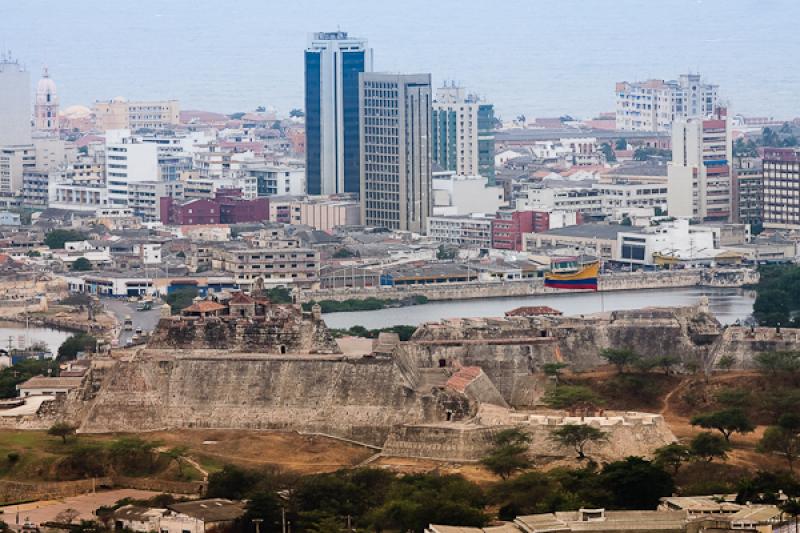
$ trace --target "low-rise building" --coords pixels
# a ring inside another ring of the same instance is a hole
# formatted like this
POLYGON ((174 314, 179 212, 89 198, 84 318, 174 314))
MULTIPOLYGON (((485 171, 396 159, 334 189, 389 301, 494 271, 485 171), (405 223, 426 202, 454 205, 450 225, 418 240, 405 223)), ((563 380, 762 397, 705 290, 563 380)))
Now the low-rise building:
POLYGON ((489 186, 489 178, 476 175, 464 176, 451 172, 434 172, 432 176, 433 216, 469 215, 475 213, 488 213, 495 212, 505 204, 503 186, 489 186))
POLYGON ((428 225, 427 236, 436 241, 464 248, 473 248, 488 249, 492 247, 492 225, 493 219, 485 216, 432 216, 428 218, 428 225))
POLYGON ((230 273, 240 285, 247 286, 259 283, 266 286, 292 285, 310 288, 317 287, 319 280, 320 256, 318 251, 300 247, 298 242, 294 241, 290 247, 284 242, 280 242, 281 248, 249 248, 239 243, 229 243, 231 246, 215 246, 210 249, 211 259, 211 268, 215 271, 230 273))

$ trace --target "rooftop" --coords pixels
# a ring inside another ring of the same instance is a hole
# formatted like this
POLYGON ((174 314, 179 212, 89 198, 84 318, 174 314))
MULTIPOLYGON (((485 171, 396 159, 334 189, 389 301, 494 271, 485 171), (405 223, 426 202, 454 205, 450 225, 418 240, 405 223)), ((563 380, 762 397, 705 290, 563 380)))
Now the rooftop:
POLYGON ((601 224, 580 224, 582 225, 567 226, 562 228, 552 229, 541 233, 541 235, 562 236, 568 237, 591 238, 610 240, 616 240, 618 233, 642 233, 642 228, 632 226, 601 224))
POLYGON ((199 519, 205 523, 233 521, 241 517, 245 511, 245 506, 243 502, 220 499, 207 499, 174 504, 167 507, 172 511, 190 516, 199 519))

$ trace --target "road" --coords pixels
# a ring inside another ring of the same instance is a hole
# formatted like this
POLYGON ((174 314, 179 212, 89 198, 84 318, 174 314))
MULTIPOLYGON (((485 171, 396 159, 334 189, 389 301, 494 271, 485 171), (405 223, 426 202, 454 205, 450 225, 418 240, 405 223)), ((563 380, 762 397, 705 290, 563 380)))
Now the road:
POLYGON ((141 328, 143 332, 149 332, 153 330, 159 319, 161 302, 157 300, 154 304, 153 309, 149 311, 137 311, 136 308, 139 304, 134 302, 130 302, 124 299, 102 298, 101 302, 105 308, 107 310, 114 314, 121 328, 124 320, 126 316, 130 316, 133 322, 134 331, 127 331, 121 330, 118 338, 120 346, 124 346, 127 341, 132 338, 135 333, 136 328, 141 328))
POLYGON ((17 528, 27 521, 37 524, 53 520, 60 513, 68 509, 74 509, 80 513, 74 521, 94 519, 94 511, 101 506, 109 506, 124 498, 148 499, 160 493, 131 489, 121 489, 100 492, 55 500, 44 500, 17 505, 13 505, 0 508, 0 518, 13 528, 17 528))

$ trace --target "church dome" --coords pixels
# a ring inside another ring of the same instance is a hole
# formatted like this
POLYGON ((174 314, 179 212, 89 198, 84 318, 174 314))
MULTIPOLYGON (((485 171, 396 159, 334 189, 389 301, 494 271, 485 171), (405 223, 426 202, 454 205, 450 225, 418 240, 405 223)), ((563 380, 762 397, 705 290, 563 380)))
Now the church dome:
POLYGON ((38 101, 47 101, 47 95, 50 95, 52 100, 56 98, 56 84, 49 76, 47 66, 44 69, 42 78, 38 81, 36 93, 38 101))

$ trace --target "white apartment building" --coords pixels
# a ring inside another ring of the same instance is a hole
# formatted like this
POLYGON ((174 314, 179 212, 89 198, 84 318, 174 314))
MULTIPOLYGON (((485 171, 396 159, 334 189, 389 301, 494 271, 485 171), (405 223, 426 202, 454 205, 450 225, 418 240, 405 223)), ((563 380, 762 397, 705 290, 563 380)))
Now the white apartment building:
POLYGON ((106 177, 108 192, 108 206, 113 207, 126 207, 128 203, 128 184, 134 182, 157 181, 159 176, 158 157, 158 148, 155 144, 145 143, 135 137, 124 137, 119 140, 110 136, 106 143, 106 177))
POLYGON ((432 216, 428 218, 428 226, 427 235, 435 241, 465 248, 477 248, 488 249, 492 247, 492 218, 478 215, 471 216, 432 216))
POLYGON ((673 161, 668 165, 668 212, 670 216, 691 218, 699 220, 729 220, 732 212, 732 140, 730 120, 724 108, 718 108, 714 117, 705 118, 678 119, 673 127, 672 144, 673 161))
POLYGON ((716 112, 718 105, 718 86, 702 83, 700 74, 683 74, 677 81, 651 80, 640 82, 620 82, 616 84, 616 129, 622 131, 670 131, 674 121, 694 117, 705 117, 716 112))
POLYGON ((26 171, 30 171, 36 169, 36 155, 34 145, 0 146, 0 193, 7 193, 11 194, 15 193, 22 192, 24 183, 23 175, 26 171))
POLYGON ((584 184, 567 187, 548 187, 537 184, 527 184, 520 192, 515 201, 516 209, 524 211, 531 210, 554 210, 575 211, 587 214, 603 214, 603 199, 599 190, 593 189, 591 184, 584 184))
POLYGON ((248 165, 245 171, 247 175, 255 179, 257 183, 257 196, 264 196, 287 195, 296 196, 304 195, 306 192, 306 174, 304 168, 293 167, 282 165, 267 165, 259 164, 257 165, 248 165))
POLYGON ((28 145, 31 141, 31 110, 30 75, 18 62, 6 57, 0 57, 0 147, 5 146, 28 145))
POLYGON ((48 207, 68 210, 93 212, 108 205, 107 198, 107 188, 101 181, 77 180, 67 177, 50 181, 48 207))
POLYGON ((437 216, 444 216, 467 215, 474 213, 494 213, 501 207, 505 205, 504 190, 502 186, 488 186, 489 179, 478 175, 459 176, 453 171, 432 173, 433 214, 437 216))
POLYGON ((602 202, 602 206, 604 214, 610 214, 616 210, 628 208, 632 209, 643 208, 659 208, 663 211, 667 210, 668 196, 667 181, 663 179, 657 182, 646 183, 637 182, 633 183, 592 183, 592 189, 599 191, 602 202))
POLYGON ((128 184, 128 207, 133 211, 134 215, 139 217, 145 222, 153 222, 160 221, 160 197, 171 197, 181 201, 184 199, 183 192, 184 183, 179 181, 168 182, 156 181, 145 181, 143 182, 132 182, 128 184))

